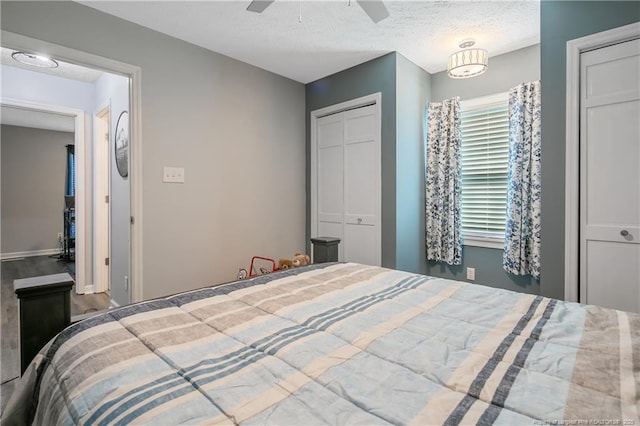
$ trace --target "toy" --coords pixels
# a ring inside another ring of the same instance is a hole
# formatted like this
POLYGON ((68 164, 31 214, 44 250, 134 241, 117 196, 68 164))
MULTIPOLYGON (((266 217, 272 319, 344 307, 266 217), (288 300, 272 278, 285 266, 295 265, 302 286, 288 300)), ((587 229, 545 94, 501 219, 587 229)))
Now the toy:
POLYGON ((310 264, 310 258, 308 255, 300 253, 296 253, 294 256, 293 261, 292 260, 293 266, 299 267, 297 266, 304 266, 310 264))
POLYGON ((278 268, 279 270, 283 270, 288 269, 293 267, 293 263, 292 260, 288 259, 280 259, 278 265, 279 265, 278 268))

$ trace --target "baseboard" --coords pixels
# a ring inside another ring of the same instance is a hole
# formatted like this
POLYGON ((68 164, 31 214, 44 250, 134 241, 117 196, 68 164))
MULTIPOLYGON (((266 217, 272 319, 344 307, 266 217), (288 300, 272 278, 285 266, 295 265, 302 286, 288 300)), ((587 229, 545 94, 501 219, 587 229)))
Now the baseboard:
POLYGON ((94 294, 95 292, 95 290, 94 285, 90 284, 88 284, 84 286, 84 292, 80 294, 94 294))
POLYGON ((6 260, 16 258, 32 257, 36 256, 51 255, 59 254, 60 250, 56 248, 54 249, 39 250, 18 252, 4 253, 0 254, 0 260, 6 260))

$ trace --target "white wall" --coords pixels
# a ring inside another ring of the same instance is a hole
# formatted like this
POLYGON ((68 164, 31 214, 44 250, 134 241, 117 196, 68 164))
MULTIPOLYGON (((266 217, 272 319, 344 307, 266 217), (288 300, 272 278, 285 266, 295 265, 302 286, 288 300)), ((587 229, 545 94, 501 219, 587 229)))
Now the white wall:
POLYGON ((1 2, 2 29, 139 66, 142 71, 142 218, 136 218, 139 227, 142 222, 143 252, 143 295, 146 299, 234 279, 239 266, 247 267, 251 256, 258 254, 276 258, 289 256, 305 247, 305 146, 304 85, 72 2, 1 2), (185 167, 185 184, 162 184, 162 166, 185 167))
POLYGON ((1 91, 2 97, 60 106, 63 106, 90 111, 94 108, 95 89, 94 84, 59 77, 15 67, 0 65, 1 73, 1 91))

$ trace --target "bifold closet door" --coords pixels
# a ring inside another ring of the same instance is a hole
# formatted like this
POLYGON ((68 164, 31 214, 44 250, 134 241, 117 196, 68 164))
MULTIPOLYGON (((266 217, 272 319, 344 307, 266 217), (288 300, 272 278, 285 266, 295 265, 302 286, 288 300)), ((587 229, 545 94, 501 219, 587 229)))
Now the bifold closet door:
POLYGON ((380 168, 378 157, 375 111, 373 105, 344 112, 344 236, 344 243, 345 258, 354 262, 373 265, 379 265, 378 256, 379 245, 377 240, 378 226, 377 207, 379 202, 378 195, 380 168))
MULTIPOLYGON (((344 113, 339 113, 317 119, 317 176, 317 236, 325 236, 336 237, 344 240, 343 224, 344 220, 344 179, 343 168, 344 158, 343 154, 344 136, 344 113)), ((339 260, 344 262, 344 241, 339 246, 339 260)))
POLYGON ((380 190, 380 165, 379 140, 375 106, 368 106, 337 113, 317 119, 316 165, 317 175, 317 215, 317 236, 339 237, 342 241, 339 246, 339 260, 380 266, 380 221, 379 216, 380 190))
POLYGON ((580 302, 640 313, 640 125, 638 121, 640 116, 640 40, 633 40, 581 54, 580 167, 581 204, 580 231, 580 302))

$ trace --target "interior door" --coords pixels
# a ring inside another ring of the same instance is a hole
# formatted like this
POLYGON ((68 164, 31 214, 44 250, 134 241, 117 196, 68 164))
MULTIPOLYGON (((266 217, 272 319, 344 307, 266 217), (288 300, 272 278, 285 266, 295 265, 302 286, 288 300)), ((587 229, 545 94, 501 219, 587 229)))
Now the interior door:
POLYGON ((581 54, 580 184, 581 188, 580 217, 580 302, 634 312, 640 312, 640 56, 640 40, 633 40, 581 54))
POLYGON ((109 211, 110 157, 110 108, 108 105, 97 113, 94 120, 95 132, 94 137, 96 142, 94 148, 94 214, 95 218, 94 233, 95 257, 94 261, 95 275, 95 291, 99 293, 108 291, 110 282, 108 261, 110 240, 109 231, 109 211))

